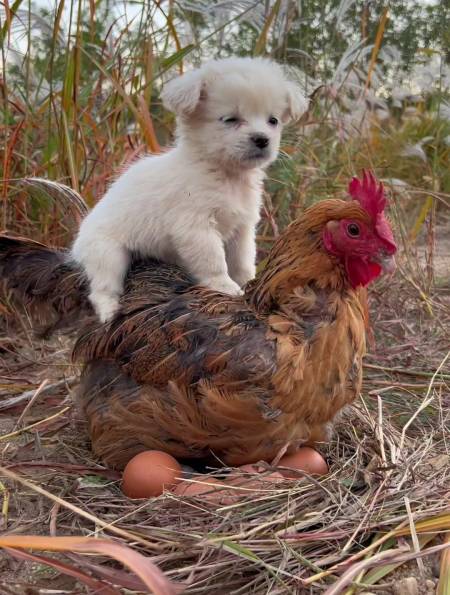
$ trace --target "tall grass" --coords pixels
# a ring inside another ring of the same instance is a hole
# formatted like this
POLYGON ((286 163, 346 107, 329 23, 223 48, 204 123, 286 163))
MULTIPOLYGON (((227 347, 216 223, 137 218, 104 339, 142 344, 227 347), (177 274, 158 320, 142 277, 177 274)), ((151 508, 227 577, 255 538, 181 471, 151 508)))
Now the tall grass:
POLYGON ((416 93, 407 93, 405 83, 418 75, 403 74, 395 48, 384 42, 390 13, 382 5, 370 31, 366 12, 356 13, 357 32, 344 28, 344 15, 359 5, 345 0, 334 6, 335 31, 323 40, 323 56, 307 56, 295 34, 297 23, 309 22, 312 30, 325 14, 308 15, 316 4, 306 2, 302 13, 292 0, 223 2, 109 2, 105 0, 56 0, 51 10, 37 9, 28 0, 5 1, 1 18, 1 154, 0 165, 2 211, 1 228, 32 234, 59 245, 70 241, 77 220, 41 188, 20 183, 24 177, 37 176, 59 181, 81 192, 89 206, 101 197, 114 173, 146 151, 155 153, 172 142, 175 118, 162 108, 159 96, 163 82, 205 58, 228 53, 270 55, 283 60, 313 98, 307 118, 286 132, 282 154, 269 173, 265 220, 261 228, 261 249, 308 202, 342 190, 347 179, 362 167, 372 166, 380 176, 393 181, 398 190, 406 236, 416 238, 436 206, 449 201, 450 177, 448 166, 450 130, 448 91, 448 73, 443 58, 430 49, 429 56, 418 55, 417 65, 430 80, 416 93), (436 74, 431 63, 440 65, 436 74))

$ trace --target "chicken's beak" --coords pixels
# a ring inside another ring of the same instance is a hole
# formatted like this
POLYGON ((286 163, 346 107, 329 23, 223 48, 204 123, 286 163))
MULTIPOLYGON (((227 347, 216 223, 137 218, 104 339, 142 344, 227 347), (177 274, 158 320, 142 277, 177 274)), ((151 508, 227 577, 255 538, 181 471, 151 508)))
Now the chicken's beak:
POLYGON ((383 253, 378 256, 374 260, 381 266, 384 273, 387 274, 391 274, 395 272, 396 268, 396 263, 394 255, 390 254, 383 253))

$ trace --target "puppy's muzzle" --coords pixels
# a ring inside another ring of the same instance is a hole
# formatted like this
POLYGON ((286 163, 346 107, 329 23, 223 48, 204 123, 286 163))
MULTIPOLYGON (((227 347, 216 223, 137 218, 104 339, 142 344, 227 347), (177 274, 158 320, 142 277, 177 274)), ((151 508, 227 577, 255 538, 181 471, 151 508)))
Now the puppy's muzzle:
POLYGON ((259 149, 263 149, 267 147, 269 144, 269 139, 266 135, 260 134, 255 134, 250 137, 251 142, 259 149))
POLYGON ((261 133, 254 133, 248 137, 248 147, 244 159, 252 162, 256 162, 260 161, 265 160, 270 156, 270 139, 265 135, 261 133))

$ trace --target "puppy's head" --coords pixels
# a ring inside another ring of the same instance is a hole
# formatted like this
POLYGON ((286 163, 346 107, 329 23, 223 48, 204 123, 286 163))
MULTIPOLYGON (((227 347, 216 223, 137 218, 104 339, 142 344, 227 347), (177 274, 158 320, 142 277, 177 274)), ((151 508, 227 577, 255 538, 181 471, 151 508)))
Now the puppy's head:
POLYGON ((230 58, 208 62, 201 68, 182 75, 166 85, 162 95, 165 106, 176 114, 178 119, 178 134, 180 142, 201 153, 214 163, 226 169, 248 169, 266 166, 275 159, 278 153, 282 126, 290 120, 299 118, 307 110, 307 102, 298 86, 287 79, 279 65, 266 59, 258 58, 230 58))

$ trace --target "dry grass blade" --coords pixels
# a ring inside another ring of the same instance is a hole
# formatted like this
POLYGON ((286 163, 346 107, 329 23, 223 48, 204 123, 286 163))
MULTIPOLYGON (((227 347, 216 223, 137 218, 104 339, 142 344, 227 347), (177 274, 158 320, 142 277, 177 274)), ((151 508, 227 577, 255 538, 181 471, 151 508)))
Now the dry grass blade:
POLYGON ((63 537, 2 535, 0 539, 0 547, 6 548, 27 549, 46 551, 91 553, 108 556, 117 560, 127 567, 139 577, 152 593, 156 595, 175 595, 184 589, 180 586, 176 585, 167 579, 155 564, 146 557, 126 546, 108 540, 85 537, 63 537))
POLYGON ((329 588, 325 591, 324 595, 339 595, 343 590, 346 587, 352 582, 354 578, 361 574, 365 569, 374 565, 378 562, 383 563, 387 560, 391 560, 397 554, 407 550, 406 546, 404 549, 391 550, 380 552, 362 561, 352 565, 343 575, 343 576, 334 583, 333 586, 329 588))
POLYGON ((30 561, 39 564, 43 564, 54 568, 63 574, 70 576, 94 590, 95 593, 100 593, 103 595, 120 595, 119 591, 102 581, 93 578, 79 569, 62 562, 53 558, 38 555, 12 548, 5 547, 4 549, 12 556, 18 559, 30 561))
POLYGON ((114 585, 134 591, 141 591, 144 587, 142 581, 137 577, 124 570, 119 569, 104 565, 94 563, 93 559, 87 557, 80 554, 72 554, 68 554, 68 557, 76 562, 78 566, 82 564, 84 569, 89 569, 96 576, 114 585))
POLYGON ((371 56, 367 76, 365 89, 366 87, 366 91, 370 86, 373 72, 381 46, 386 25, 388 18, 389 12, 389 8, 385 7, 382 14, 376 35, 375 41, 371 56))
MULTIPOLYGON (((334 565, 329 569, 313 575, 309 577, 305 580, 305 584, 311 584, 331 575, 337 571, 362 558, 366 558, 365 562, 372 559, 377 559, 378 554, 371 554, 379 547, 394 537, 407 536, 411 535, 411 529, 409 525, 410 519, 407 515, 407 517, 400 526, 386 533, 377 539, 369 546, 358 552, 344 561, 334 565)), ((417 522, 414 528, 417 534, 426 533, 426 534, 435 533, 439 533, 446 530, 450 527, 450 514, 440 515, 436 517, 417 522)), ((367 567, 363 565, 359 569, 357 574, 367 567)))
POLYGON ((40 426, 45 423, 47 423, 56 419, 71 409, 71 406, 67 406, 62 409, 56 413, 43 419, 33 423, 27 426, 9 433, 0 436, 0 442, 20 435, 27 432, 32 429, 40 426))
MULTIPOLYGON (((410 531, 411 537, 413 545, 413 548, 416 553, 419 553, 421 549, 418 538, 416 529, 414 524, 413 515, 411 509, 409 498, 406 495, 404 498, 406 511, 407 509, 410 531)), ((425 570, 423 561, 418 555, 417 560, 417 564, 420 572, 423 577, 425 574, 425 570)))
MULTIPOLYGON (((421 534, 441 533, 446 531, 450 531, 450 514, 442 514, 444 515, 439 515, 415 522, 415 529, 416 533, 421 534)), ((406 536, 410 534, 410 527, 397 528, 392 533, 393 536, 406 536)))
MULTIPOLYGON (((365 362, 364 364, 364 368, 375 370, 378 370, 386 372, 391 372, 397 374, 403 375, 420 377, 427 378, 431 378, 435 376, 435 372, 432 372, 420 370, 413 370, 407 369, 397 368, 386 366, 382 366, 374 364, 369 364, 365 362)), ((438 374, 445 379, 450 380, 450 375, 446 374, 438 374)))
POLYGON ((9 500, 10 496, 9 489, 0 481, 0 493, 2 497, 1 516, 2 525, 7 527, 8 518, 9 504, 9 500))
POLYGON ((406 433, 408 429, 421 412, 432 402, 434 398, 434 394, 431 394, 436 377, 445 365, 447 361, 450 357, 450 351, 448 351, 440 363, 436 370, 432 376, 425 396, 422 402, 415 412, 403 427, 401 437, 399 449, 401 451, 405 443, 406 433))
POLYGON ((267 38, 269 30, 273 23, 280 9, 281 4, 281 0, 277 0, 273 6, 270 11, 268 16, 265 21, 264 26, 255 44, 254 55, 259 55, 264 53, 266 48, 267 38))
POLYGON ((34 468, 43 470, 48 469, 60 470, 68 474, 73 474, 79 476, 87 475, 92 476, 96 475, 116 481, 120 480, 122 475, 120 472, 110 469, 102 467, 92 467, 84 465, 76 465, 68 463, 33 461, 25 461, 9 464, 8 469, 14 470, 18 468, 23 468, 32 469, 34 468))
POLYGON ((398 564, 413 560, 419 557, 430 556, 443 550, 448 552, 450 547, 449 543, 428 548, 419 553, 404 553, 406 548, 400 548, 379 553, 350 567, 334 585, 325 591, 324 595, 339 595, 345 587, 349 585, 356 576, 364 569, 383 563, 384 564, 388 559, 390 564, 398 564))
MULTIPOLYGON (((394 564, 387 562, 388 563, 376 567, 366 573, 362 572, 358 577, 358 582, 363 583, 366 585, 376 585, 381 580, 401 567, 402 563, 398 562, 394 564)), ((428 543, 434 539, 435 535, 427 536, 429 535, 420 537, 419 541, 421 548, 425 547, 428 543)), ((351 587, 348 592, 348 595, 353 595, 356 591, 356 587, 351 587)))
MULTIPOLYGON (((37 391, 33 388, 32 390, 28 390, 20 394, 4 399, 0 400, 0 411, 3 411, 19 405, 25 402, 29 404, 31 400, 36 398, 37 391)), ((63 379, 54 383, 43 386, 40 391, 40 395, 51 393, 63 387, 71 388, 75 383, 78 377, 72 376, 71 377, 63 379)))
POLYGON ((412 242, 416 241, 417 237, 419 234, 426 220, 429 213, 433 207, 433 203, 434 201, 432 196, 428 196, 420 211, 420 212, 412 228, 410 233, 410 237, 412 242))
POLYGON ((22 185, 40 190, 48 194, 53 199, 67 208, 68 207, 72 210, 78 223, 89 211, 89 207, 78 192, 74 190, 70 187, 64 184, 47 179, 30 177, 31 178, 23 178, 19 181, 22 185))
POLYGON ((139 112, 141 116, 141 123, 143 130, 143 134, 146 140, 147 146, 151 153, 161 153, 161 148, 158 141, 156 136, 151 114, 148 106, 143 95, 138 98, 138 106, 139 112))
POLYGON ((8 0, 4 1, 5 17, 6 15, 5 21, 2 26, 0 30, 0 42, 3 44, 5 37, 10 35, 11 24, 13 19, 18 11, 23 0, 15 0, 11 7, 8 0))
MULTIPOLYGON (((450 548, 446 548, 442 553, 441 557, 439 582, 436 595, 450 595, 450 548)), ((446 539, 446 543, 450 546, 450 534, 448 534, 446 539)))
POLYGON ((91 521, 97 526, 101 528, 133 542, 137 542, 151 549, 160 550, 156 544, 144 539, 137 535, 109 524, 103 521, 99 518, 87 512, 59 497, 51 493, 39 486, 29 481, 7 468, 0 467, 0 474, 20 483, 32 490, 46 497, 60 505, 71 510, 77 514, 91 521))

